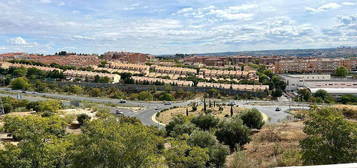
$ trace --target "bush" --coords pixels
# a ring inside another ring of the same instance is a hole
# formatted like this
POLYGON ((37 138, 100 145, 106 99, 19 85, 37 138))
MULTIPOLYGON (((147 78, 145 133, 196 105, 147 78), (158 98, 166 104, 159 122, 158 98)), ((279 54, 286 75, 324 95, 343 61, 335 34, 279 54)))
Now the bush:
POLYGON ((225 161, 226 161, 226 157, 230 154, 229 148, 227 146, 220 144, 216 144, 216 145, 209 147, 209 154, 210 158, 209 163, 211 167, 224 167, 225 161))
POLYGON ((18 77, 20 78, 16 78, 12 80, 10 84, 12 89, 17 90, 25 90, 29 89, 31 85, 30 85, 28 80, 26 79, 28 78, 22 77, 18 77))
POLYGON ((170 133, 173 132, 175 127, 179 125, 182 125, 189 122, 187 117, 183 116, 184 115, 179 115, 177 116, 176 116, 167 124, 165 128, 166 128, 167 135, 168 135, 172 134, 170 133))
POLYGON ((243 124, 250 128, 260 129, 264 124, 263 117, 261 113, 256 109, 251 109, 243 112, 240 116, 243 122, 243 124))
POLYGON ((189 145, 194 146, 198 146, 204 148, 206 148, 214 145, 218 142, 217 141, 215 136, 210 134, 209 132, 205 131, 195 130, 190 136, 188 140, 187 141, 189 145))
POLYGON ((308 119, 304 122, 305 126, 303 131, 308 136, 300 142, 300 144, 302 151, 302 158, 305 164, 311 165, 322 164, 327 164, 348 163, 357 161, 357 124, 349 121, 345 120, 340 111, 330 108, 325 108, 321 109, 317 109, 313 110, 309 113, 308 119))
POLYGON ((214 128, 218 125, 219 121, 220 120, 212 115, 207 115, 199 114, 201 115, 194 117, 196 118, 193 118, 191 122, 201 129, 206 130, 210 130, 208 129, 214 128))
POLYGON ((77 120, 80 126, 81 125, 82 126, 85 122, 90 120, 92 118, 90 117, 86 114, 80 114, 77 116, 77 120))
POLYGON ((137 100, 146 101, 152 101, 153 100, 153 96, 150 92, 146 91, 143 91, 139 93, 137 98, 139 99, 137 100))
POLYGON ((244 125, 242 120, 239 118, 233 118, 229 119, 222 120, 220 124, 219 122, 218 128, 215 134, 218 140, 223 143, 227 145, 232 149, 233 149, 238 145, 242 146, 250 141, 249 134, 250 136, 250 129, 244 125))
POLYGON ((169 93, 164 93, 160 95, 159 98, 160 101, 174 101, 175 99, 173 95, 169 93))

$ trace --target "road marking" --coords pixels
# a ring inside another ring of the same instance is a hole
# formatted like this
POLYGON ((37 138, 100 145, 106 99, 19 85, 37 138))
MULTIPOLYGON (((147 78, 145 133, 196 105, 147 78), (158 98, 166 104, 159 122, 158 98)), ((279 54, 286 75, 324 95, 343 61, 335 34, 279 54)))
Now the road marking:
POLYGON ((156 120, 156 116, 158 112, 157 112, 153 114, 151 118, 152 118, 152 121, 159 125, 164 126, 166 126, 166 124, 160 123, 160 122, 156 120))

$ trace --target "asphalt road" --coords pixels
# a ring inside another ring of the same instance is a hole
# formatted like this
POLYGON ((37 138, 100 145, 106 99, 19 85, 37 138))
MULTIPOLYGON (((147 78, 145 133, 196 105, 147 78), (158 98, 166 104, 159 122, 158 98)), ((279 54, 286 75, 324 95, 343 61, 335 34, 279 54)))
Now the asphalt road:
MULTIPOLYGON (((193 102, 197 102, 202 104, 202 101, 196 100, 190 100, 188 101, 176 102, 172 102, 171 105, 167 105, 163 102, 153 102, 131 101, 127 101, 124 105, 131 106, 143 107, 142 110, 134 111, 124 108, 116 107, 118 108, 112 108, 112 112, 120 111, 123 114, 127 116, 135 117, 142 121, 143 124, 148 125, 160 125, 152 120, 152 116, 164 109, 168 109, 175 106, 185 106, 190 104, 193 102)), ((280 101, 227 101, 222 103, 234 103, 242 107, 251 108, 255 108, 264 113, 270 118, 270 123, 275 123, 280 121, 286 119, 289 114, 285 112, 290 108, 308 108, 308 104, 302 104, 294 102, 280 101), (282 110, 280 111, 274 110, 278 107, 282 110)), ((0 96, 10 96, 16 98, 17 94, 21 94, 23 98, 32 101, 43 100, 47 98, 63 99, 67 100, 86 101, 103 104, 109 103, 111 104, 122 105, 118 99, 100 98, 86 97, 82 96, 47 93, 29 92, 23 93, 20 91, 12 90, 8 88, 0 88, 0 90, 7 91, 14 94, 10 94, 0 93, 0 96)))

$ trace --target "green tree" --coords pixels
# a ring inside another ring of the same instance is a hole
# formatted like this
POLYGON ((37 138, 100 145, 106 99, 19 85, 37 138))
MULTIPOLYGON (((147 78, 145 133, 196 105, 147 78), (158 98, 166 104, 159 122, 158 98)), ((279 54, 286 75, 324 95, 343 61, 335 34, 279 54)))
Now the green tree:
POLYGON ((145 101, 152 101, 153 100, 153 96, 150 92, 146 91, 143 91, 139 93, 138 96, 138 100, 145 101))
POLYGON ((206 115, 201 114, 193 118, 191 122, 201 129, 204 130, 208 130, 212 128, 214 128, 218 125, 219 121, 219 119, 214 116, 209 114, 207 115, 206 115))
POLYGON ((28 140, 19 142, 19 144, 15 145, 10 144, 6 142, 4 148, 0 152, 0 167, 13 168, 45 168, 70 167, 70 157, 69 153, 73 143, 69 138, 58 138, 53 136, 47 137, 40 134, 36 134, 33 138, 28 140))
POLYGON ((195 130, 190 136, 187 141, 188 144, 192 146, 198 146, 202 148, 205 148, 210 147, 216 144, 217 142, 216 137, 208 132, 206 131, 195 130))
POLYGON ((25 77, 27 73, 27 69, 22 67, 20 68, 16 68, 13 72, 13 76, 16 77, 25 77))
POLYGON ((312 95, 315 97, 320 99, 324 102, 329 103, 333 102, 333 99, 331 95, 326 91, 322 89, 318 90, 312 95))
POLYGON ((305 164, 309 165, 326 164, 348 163, 357 161, 357 124, 349 121, 345 120, 341 113, 335 109, 329 108, 325 108, 321 109, 316 109, 310 112, 305 123, 304 132, 308 136, 300 142, 302 150, 302 158, 305 164))
POLYGON ((50 117, 44 117, 33 115, 29 115, 31 116, 20 117, 22 116, 6 116, 4 120, 5 122, 4 128, 3 128, 6 133, 11 133, 16 140, 29 139, 39 135, 47 136, 51 136, 53 135, 59 137, 61 137, 65 135, 65 129, 67 124, 69 124, 64 121, 64 119, 59 117, 55 115, 50 117))
POLYGON ((46 91, 47 87, 47 84, 43 82, 40 80, 35 80, 34 85, 33 83, 34 90, 38 92, 42 92, 46 91))
POLYGON ((335 71, 334 75, 340 77, 346 77, 347 76, 349 72, 348 72, 347 68, 343 67, 338 67, 335 71))
POLYGON ((31 85, 29 83, 28 79, 24 77, 18 77, 20 78, 16 78, 11 81, 10 85, 12 89, 17 90, 25 90, 29 89, 31 85))
POLYGON ((226 158, 230 153, 229 148, 226 146, 221 144, 217 144, 208 148, 209 152, 209 158, 210 156, 209 164, 213 167, 224 167, 226 159, 226 158))
POLYGON ((297 93, 298 93, 299 100, 302 101, 309 101, 311 97, 312 96, 310 91, 307 89, 299 89, 297 93))
POLYGON ((75 85, 71 85, 69 88, 69 92, 74 94, 78 94, 78 95, 83 93, 83 88, 81 86, 75 85))
POLYGON ((234 118, 226 119, 224 120, 219 123, 218 128, 215 134, 218 140, 233 149, 238 145, 242 146, 250 141, 249 135, 250 133, 250 129, 244 125, 242 120, 241 119, 237 117, 232 117, 234 118))
POLYGON ((256 109, 250 109, 245 111, 240 115, 240 117, 243 122, 243 124, 250 128, 260 129, 264 124, 263 117, 261 113, 256 109))
POLYGON ((351 94, 345 94, 347 95, 342 95, 340 99, 340 102, 344 104, 355 103, 357 102, 357 97, 351 94))
POLYGON ((139 124, 131 124, 123 122, 118 122, 115 117, 108 117, 106 118, 94 120, 86 124, 82 129, 82 133, 75 142, 75 147, 73 157, 73 167, 101 167, 106 168, 129 167, 158 167, 162 160, 157 147, 161 142, 160 137, 158 137, 153 129, 139 124))
POLYGON ((177 115, 179 116, 175 116, 165 127, 167 134, 167 135, 175 137, 179 135, 186 134, 190 134, 197 128, 189 121, 191 120, 187 117, 182 115, 177 115))
POLYGON ((179 141, 175 140, 177 141, 171 141, 171 147, 167 150, 165 152, 165 156, 167 163, 167 165, 171 168, 205 168, 206 163, 209 159, 209 155, 207 153, 207 149, 205 149, 195 146, 190 146, 184 141, 179 141))
POLYGON ((281 97, 283 94, 282 90, 278 89, 272 91, 272 96, 276 98, 281 97))
POLYGON ((102 92, 101 89, 97 88, 91 88, 88 93, 91 97, 98 97, 102 96, 102 92))
POLYGON ((173 95, 169 93, 163 93, 159 96, 159 100, 162 101, 174 101, 175 99, 173 95))
POLYGON ((39 101, 38 103, 38 107, 37 111, 40 112, 58 112, 62 107, 62 105, 60 101, 56 100, 46 100, 44 101, 39 101))
POLYGON ((209 98, 214 98, 219 96, 219 91, 216 89, 213 88, 209 90, 208 91, 209 98))

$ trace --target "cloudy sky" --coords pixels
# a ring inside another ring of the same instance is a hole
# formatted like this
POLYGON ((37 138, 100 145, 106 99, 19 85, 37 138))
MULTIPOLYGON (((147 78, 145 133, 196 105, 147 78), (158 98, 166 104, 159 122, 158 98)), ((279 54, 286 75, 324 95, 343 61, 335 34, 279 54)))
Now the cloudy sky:
POLYGON ((62 50, 85 53, 102 53, 109 50, 122 51, 131 51, 155 54, 194 53, 275 49, 310 48, 319 48, 345 46, 357 46, 357 0, 0 0, 0 53, 15 51, 21 51, 35 53, 53 53, 62 50))

